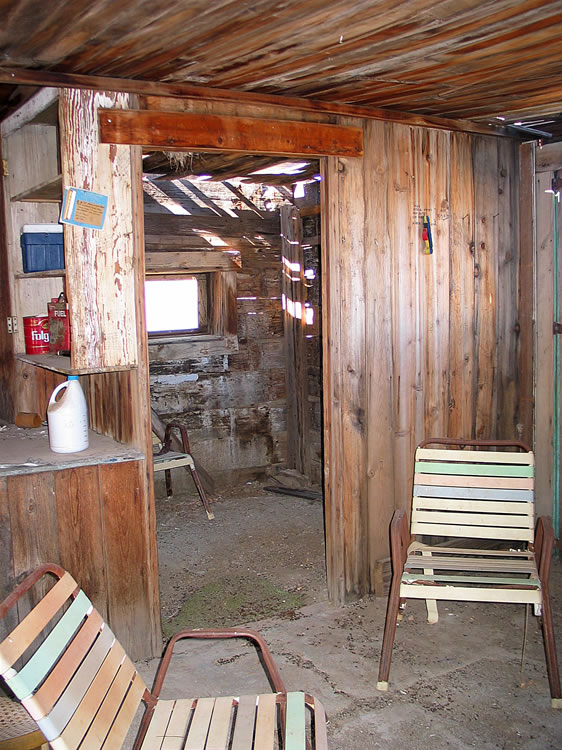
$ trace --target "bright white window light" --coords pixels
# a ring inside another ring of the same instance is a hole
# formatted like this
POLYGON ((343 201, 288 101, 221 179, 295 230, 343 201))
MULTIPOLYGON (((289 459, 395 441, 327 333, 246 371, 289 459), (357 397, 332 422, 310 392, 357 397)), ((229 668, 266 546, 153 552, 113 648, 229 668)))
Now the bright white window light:
POLYGON ((145 296, 146 318, 148 333, 185 331, 198 329, 199 325, 198 298, 198 282, 196 278, 161 279, 155 278, 145 280, 145 296))

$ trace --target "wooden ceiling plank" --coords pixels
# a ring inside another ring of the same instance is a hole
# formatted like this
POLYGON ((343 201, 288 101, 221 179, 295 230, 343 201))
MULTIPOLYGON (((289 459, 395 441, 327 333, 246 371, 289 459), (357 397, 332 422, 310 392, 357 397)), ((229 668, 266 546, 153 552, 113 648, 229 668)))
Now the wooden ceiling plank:
MULTIPOLYGON (((464 37, 467 45, 477 36, 480 44, 493 44, 495 36, 503 33, 507 24, 513 34, 523 34, 528 21, 528 12, 524 15, 511 1, 506 8, 497 7, 495 14, 482 14, 481 8, 473 8, 469 15, 454 14, 450 21, 437 28, 424 17, 418 17, 412 3, 408 3, 408 13, 393 23, 391 35, 387 30, 373 32, 348 42, 349 33, 347 27, 343 42, 329 47, 324 46, 313 53, 304 56, 296 54, 293 46, 283 54, 265 54, 255 61, 245 61, 243 55, 239 53, 234 74, 212 77, 216 85, 227 87, 266 87, 284 80, 301 86, 310 80, 313 84, 320 79, 346 78, 360 70, 364 76, 376 74, 372 66, 381 65, 388 71, 389 63, 395 71, 402 69, 404 60, 418 59, 420 50, 424 52, 422 59, 453 48, 455 55, 464 56, 464 37), (337 67, 333 63, 326 72, 326 57, 332 55, 331 61, 337 60, 337 67), (306 71, 304 75, 290 76, 302 70, 306 71), (264 65, 263 57, 269 58, 272 62, 264 65)), ((546 24, 543 0, 535 0, 532 4, 539 14, 537 23, 546 24)), ((318 33, 317 38, 324 39, 323 33, 318 33)), ((313 92, 308 89, 304 94, 309 95, 313 92)))
MULTIPOLYGON (((404 59, 418 58, 420 49, 424 52, 423 57, 453 48, 457 55, 462 55, 464 37, 470 42, 476 36, 482 41, 503 31, 506 25, 520 31, 527 21, 527 15, 523 15, 513 2, 508 2, 505 9, 497 2, 498 11, 493 14, 482 14, 481 8, 473 8, 469 16, 454 14, 452 21, 437 28, 422 16, 415 22, 417 17, 412 3, 408 3, 408 14, 401 22, 395 21, 391 34, 386 33, 379 41, 376 32, 364 38, 336 45, 336 49, 324 47, 314 54, 307 56, 298 55, 292 46, 288 65, 282 55, 263 55, 275 61, 268 66, 261 57, 253 68, 239 53, 235 75, 213 77, 214 84, 227 87, 268 86, 282 80, 303 83, 310 79, 313 83, 321 76, 322 80, 331 79, 335 76, 342 78, 361 70, 363 75, 377 74, 371 66, 382 65, 388 70, 390 60, 394 71, 403 67, 404 59), (330 60, 337 60, 337 67, 333 63, 326 72, 326 55, 334 55, 330 60), (306 74, 295 79, 287 74, 305 69, 306 74), (412 26, 415 34, 409 33, 412 26)), ((535 0, 527 6, 544 6, 543 0, 535 0)), ((324 39, 323 35, 319 33, 317 38, 324 39)), ((313 93, 309 88, 305 95, 313 93)), ((545 14, 541 8, 542 18, 545 14)))

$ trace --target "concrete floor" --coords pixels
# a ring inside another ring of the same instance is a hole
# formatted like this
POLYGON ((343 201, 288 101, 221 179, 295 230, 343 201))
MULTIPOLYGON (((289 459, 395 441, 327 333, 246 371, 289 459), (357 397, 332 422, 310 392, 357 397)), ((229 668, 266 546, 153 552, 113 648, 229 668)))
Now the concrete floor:
MULTIPOLYGON (((323 702, 329 717, 330 750, 368 750, 376 748, 512 748, 541 749, 562 747, 562 712, 551 709, 541 636, 535 618, 530 614, 524 673, 519 673, 524 627, 524 607, 513 605, 440 603, 440 622, 428 626, 423 602, 408 601, 405 617, 397 631, 388 693, 375 690, 387 599, 366 598, 338 609, 325 601, 315 601, 288 615, 247 623, 264 634, 289 690, 305 689, 323 702)), ((178 646, 163 697, 182 697, 263 692, 269 689, 254 649, 243 641, 214 643, 186 641, 178 646)), ((562 565, 555 560, 552 576, 553 605, 559 655, 562 650, 562 565)), ((157 659, 136 665, 150 686, 157 664, 157 659)), ((224 501, 223 520, 230 507, 224 501)))

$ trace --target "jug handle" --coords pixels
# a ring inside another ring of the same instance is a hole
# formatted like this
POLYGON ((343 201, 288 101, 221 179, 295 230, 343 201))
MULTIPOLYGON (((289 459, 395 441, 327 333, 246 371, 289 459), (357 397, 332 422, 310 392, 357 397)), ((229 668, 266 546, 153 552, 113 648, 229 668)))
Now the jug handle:
POLYGON ((56 397, 61 390, 67 387, 68 387, 68 381, 64 381, 56 387, 52 393, 49 401, 49 405, 50 405, 55 402, 56 398, 56 397))

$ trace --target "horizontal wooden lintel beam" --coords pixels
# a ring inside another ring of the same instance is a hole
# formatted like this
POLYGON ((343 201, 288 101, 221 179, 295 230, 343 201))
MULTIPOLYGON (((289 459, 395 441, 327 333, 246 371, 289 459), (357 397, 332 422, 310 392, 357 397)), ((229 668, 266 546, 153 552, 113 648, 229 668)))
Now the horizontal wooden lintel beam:
POLYGON ((345 104, 311 99, 190 85, 183 83, 171 83, 57 72, 19 68, 0 67, 0 83, 10 83, 15 85, 46 86, 64 88, 79 88, 106 91, 118 91, 141 95, 228 102, 252 105, 269 105, 304 112, 314 112, 379 120, 415 126, 479 134, 514 137, 505 127, 481 122, 412 113, 389 109, 345 104))
POLYGON ((359 157, 363 155, 363 137, 362 128, 285 120, 270 120, 254 118, 145 110, 99 109, 100 142, 110 144, 128 144, 163 150, 216 151, 250 152, 256 154, 359 157))
POLYGON ((192 273, 216 271, 241 271, 240 263, 230 255, 224 252, 200 251, 151 252, 147 251, 145 255, 145 263, 146 271, 159 274, 170 273, 192 273))

